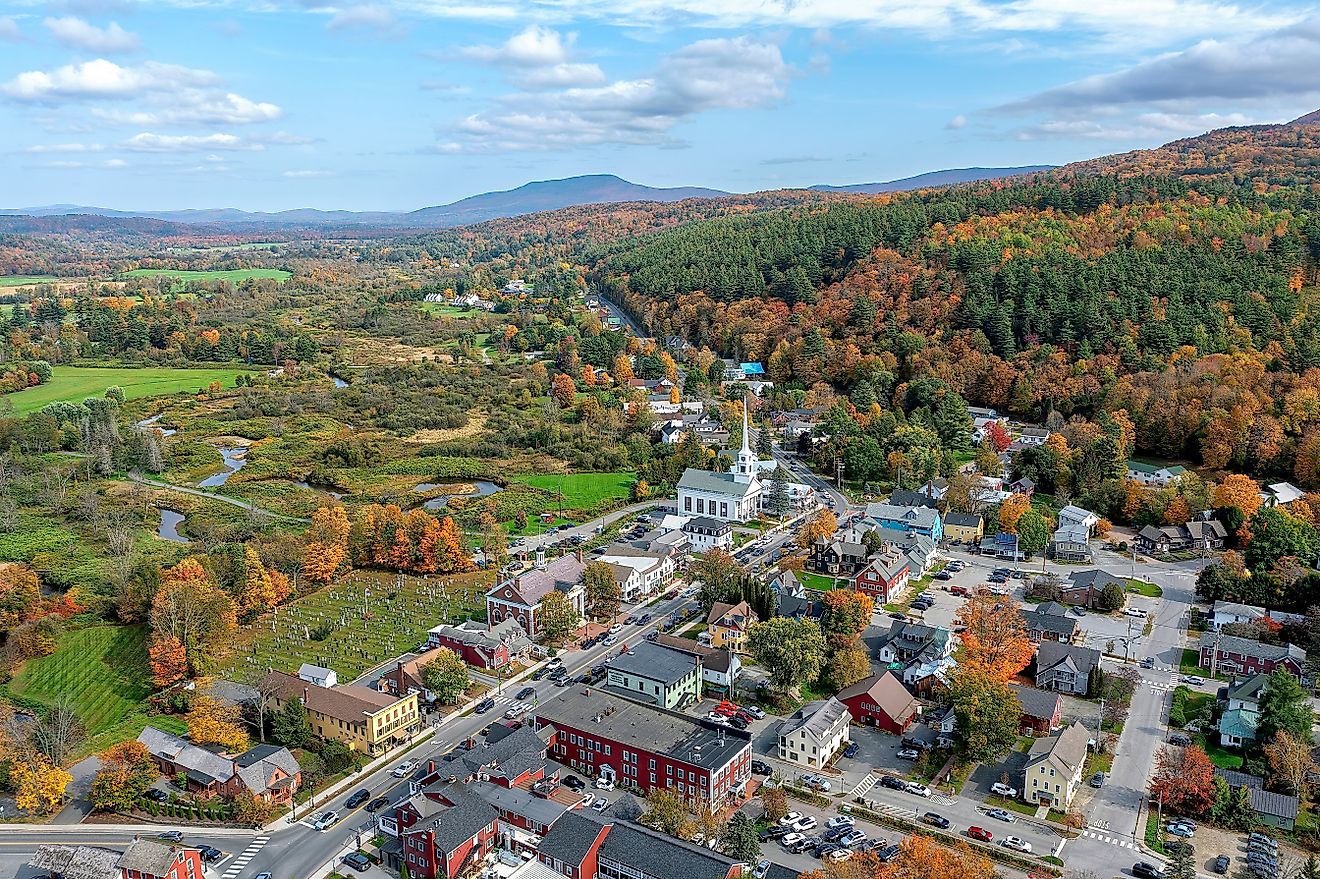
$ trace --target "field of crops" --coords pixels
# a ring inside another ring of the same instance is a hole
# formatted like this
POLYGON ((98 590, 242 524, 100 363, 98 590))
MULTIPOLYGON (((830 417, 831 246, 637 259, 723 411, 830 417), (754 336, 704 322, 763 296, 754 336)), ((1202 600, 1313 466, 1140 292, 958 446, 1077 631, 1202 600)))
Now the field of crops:
POLYGON ((138 269, 124 273, 121 278, 169 276, 182 282, 191 281, 206 281, 225 280, 235 284, 250 279, 272 279, 282 282, 291 277, 292 273, 284 270, 272 269, 219 270, 205 271, 155 269, 138 269))
POLYGON ((131 368, 54 366, 52 381, 7 395, 14 407, 15 414, 20 416, 29 414, 54 401, 79 401, 89 396, 100 396, 108 387, 117 386, 123 390, 127 400, 185 392, 194 392, 217 380, 227 388, 233 387, 236 375, 247 371, 232 367, 175 369, 163 367, 147 367, 131 368))
POLYGON ((170 717, 148 718, 144 700, 152 692, 147 677, 146 632, 143 626, 96 626, 67 632, 54 654, 25 663, 7 688, 19 702, 51 704, 59 697, 66 697, 88 732, 87 751, 101 750, 110 744, 135 737, 147 723, 180 732, 184 731, 181 722, 170 717))

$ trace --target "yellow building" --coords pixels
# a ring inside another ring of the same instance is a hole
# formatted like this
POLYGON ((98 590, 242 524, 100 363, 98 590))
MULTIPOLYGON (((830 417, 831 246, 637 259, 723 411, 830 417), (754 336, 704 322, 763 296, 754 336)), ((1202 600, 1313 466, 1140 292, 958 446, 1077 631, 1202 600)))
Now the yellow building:
POLYGON ((726 649, 735 653, 746 654, 748 633, 752 625, 759 621, 747 602, 743 601, 736 604, 714 603, 708 616, 706 635, 710 646, 719 649, 726 649))
POLYGON ((319 686, 314 682, 281 672, 272 671, 261 685, 263 691, 272 693, 276 711, 291 699, 300 699, 307 709, 313 732, 322 739, 339 741, 351 748, 371 756, 383 753, 409 741, 421 727, 417 692, 398 697, 359 685, 335 686, 319 686))
POLYGON ((960 541, 965 544, 979 544, 984 535, 984 521, 981 515, 950 512, 946 515, 944 521, 944 540, 949 541, 960 541))

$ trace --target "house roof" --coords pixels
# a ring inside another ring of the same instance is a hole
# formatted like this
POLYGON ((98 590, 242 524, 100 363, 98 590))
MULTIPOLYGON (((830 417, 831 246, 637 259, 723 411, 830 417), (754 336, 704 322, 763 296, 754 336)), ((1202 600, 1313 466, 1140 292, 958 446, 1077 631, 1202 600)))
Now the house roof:
POLYGON ((1264 779, 1258 776, 1243 772, 1215 767, 1214 775, 1225 780, 1230 786, 1235 787, 1264 788, 1264 779))
POLYGON ((1038 674, 1064 666, 1082 678, 1089 675, 1092 669, 1100 663, 1101 655, 1098 650, 1054 641, 1042 641, 1037 650, 1036 664, 1038 674))
POLYGON ((1097 569, 1082 571, 1074 571, 1068 575, 1068 580, 1072 585, 1064 585, 1064 589, 1075 589, 1092 588, 1101 590, 1111 583, 1117 584, 1120 588, 1125 587, 1125 583, 1120 579, 1104 571, 1097 569))
POLYGON ((631 793, 625 792, 613 803, 609 806, 604 814, 608 817, 620 820, 635 821, 643 815, 646 809, 631 793))
POLYGON ((147 839, 135 839, 117 862, 121 869, 138 872, 147 876, 164 877, 176 858, 176 850, 173 846, 147 839))
POLYGON ((1079 722, 1075 722, 1057 735, 1038 739, 1032 745, 1028 753, 1027 770, 1043 762, 1050 762, 1067 777, 1073 776, 1085 762, 1090 735, 1088 730, 1079 722))
POLYGON ((94 846, 51 844, 38 846, 28 864, 37 870, 69 879, 116 879, 119 875, 118 864, 120 852, 94 846))
POLYGON ((835 697, 824 700, 819 700, 806 703, 790 717, 782 722, 779 733, 780 737, 802 731, 811 738, 818 741, 823 740, 840 721, 846 724, 850 715, 846 706, 835 697))
POLYGON ((886 581, 891 580, 898 576, 906 569, 910 569, 912 563, 906 555, 892 555, 881 553, 872 558, 864 570, 873 569, 886 581))
POLYGON ((1221 735, 1231 736, 1243 740, 1252 740, 1256 738, 1261 716, 1258 711, 1248 708, 1238 708, 1225 711, 1219 721, 1218 728, 1221 735))
POLYGON ((918 702, 891 671, 886 672, 872 676, 849 687, 838 693, 836 699, 845 703, 854 698, 865 695, 889 717, 898 722, 904 722, 918 712, 918 702))
POLYGON ((1226 697, 1230 700, 1257 702, 1269 683, 1269 675, 1263 674, 1257 674, 1240 681, 1233 682, 1227 689, 1226 697))
POLYGON ((585 731, 631 747, 665 755, 692 765, 712 769, 720 769, 750 745, 750 734, 717 726, 705 720, 633 701, 602 690, 575 686, 565 689, 557 698, 542 703, 536 710, 539 723, 585 731))
POLYGON ((543 767, 546 763, 546 742, 530 726, 523 726, 492 742, 489 737, 483 745, 461 753, 461 762, 473 772, 479 771, 492 776, 500 776, 512 781, 526 773, 543 767))
POLYGON ((1054 719, 1056 710, 1061 702, 1061 697, 1056 693, 1040 690, 1015 684, 1009 684, 1009 689, 1014 693, 1023 714, 1033 718, 1049 721, 1054 719))
POLYGON ((364 719, 396 704, 400 698, 359 685, 351 685, 328 688, 311 685, 294 676, 278 671, 271 671, 263 682, 262 689, 268 692, 274 692, 281 701, 305 697, 308 710, 348 722, 361 723, 364 719))
POLYGON ((919 491, 900 489, 894 489, 889 497, 889 504, 897 506, 910 507, 923 507, 936 508, 938 501, 926 494, 919 491))
POLYGON ((678 488, 743 498, 759 490, 759 482, 755 479, 745 482, 737 481, 732 473, 701 470, 694 468, 687 468, 683 473, 678 484, 678 488))
POLYGON ((619 672, 660 682, 668 686, 674 685, 688 676, 698 664, 690 656, 679 653, 672 649, 643 640, 615 657, 610 669, 619 672))
POLYGON ((972 513, 948 512, 945 517, 945 522, 946 526, 964 527, 975 528, 979 526, 983 523, 983 519, 980 514, 972 513))
POLYGON ((1056 616, 1066 616, 1068 613, 1068 608, 1064 605, 1055 601, 1045 601, 1035 607, 1034 611, 1030 610, 1024 610, 1024 613, 1035 613, 1039 615, 1056 616))
POLYGON ((600 822, 589 817, 578 810, 569 810, 550 826, 537 846, 538 853, 547 858, 580 867, 598 836, 606 829, 600 822))
POLYGON ((335 675, 334 670, 324 667, 318 666, 308 663, 303 663, 300 667, 298 673, 299 677, 305 679, 326 679, 335 675))
POLYGON ((230 759, 212 751, 198 746, 180 737, 148 725, 137 738, 153 756, 165 760, 182 768, 200 782, 208 784, 212 782, 226 782, 234 776, 234 762, 230 759))
POLYGON ((718 535, 732 530, 732 525, 728 522, 705 516, 699 516, 688 519, 682 527, 683 531, 693 531, 706 534, 714 534, 718 535))
POLYGON ((1181 465, 1163 465, 1156 463, 1131 459, 1126 462, 1126 467, 1129 471, 1152 475, 1164 470, 1171 476, 1178 476, 1188 471, 1181 465))
POLYGON ((1279 661, 1290 659, 1298 663, 1305 662, 1306 652, 1301 648, 1294 645, 1274 645, 1250 639, 1207 632, 1201 635, 1199 643, 1200 648, 1214 648, 1217 642, 1220 653, 1232 653, 1255 658, 1262 661, 1279 661))
POLYGON ((261 744, 238 756, 235 760, 239 777, 250 790, 258 794, 266 792, 275 781, 275 772, 279 769, 285 776, 294 777, 300 772, 300 766, 293 754, 285 747, 269 744, 261 744))
POLYGON ((1265 616, 1267 611, 1262 607, 1239 603, 1216 600, 1212 606, 1212 615, 1217 616, 1222 613, 1226 616, 1244 617, 1250 619, 1258 619, 1265 616))
POLYGON ((1280 482, 1268 485, 1268 489, 1277 499, 1279 503, 1286 505, 1291 503, 1305 496, 1305 492, 1288 482, 1280 482))
POLYGON ((1058 518, 1061 523, 1065 521, 1094 524, 1099 518, 1093 512, 1072 504, 1069 504, 1060 510, 1058 514, 1058 518))
POLYGON ((708 615, 707 624, 733 628, 746 629, 757 619, 746 600, 735 604, 730 604, 719 602, 714 603, 708 615))
POLYGON ((531 642, 516 617, 509 617, 488 629, 483 623, 469 621, 458 625, 439 625, 430 630, 431 634, 483 649, 493 650, 501 644, 505 644, 510 651, 518 652, 531 646, 531 642))
POLYGON ((734 863, 732 859, 691 843, 684 842, 637 825, 617 822, 610 825, 610 830, 600 848, 600 856, 635 867, 654 879, 725 879, 734 863))
POLYGON ((547 594, 554 590, 566 592, 582 582, 585 564, 577 558, 575 554, 566 554, 547 563, 544 567, 534 568, 516 576, 510 581, 506 581, 496 584, 489 592, 494 592, 511 583, 515 591, 530 605, 535 605, 547 594))
POLYGON ((1296 820, 1299 802, 1297 797, 1267 791, 1251 787, 1250 791, 1252 807, 1258 814, 1290 820, 1296 820))
POLYGON ((940 518, 937 510, 924 506, 903 506, 879 502, 867 503, 865 517, 877 520, 896 521, 901 521, 911 527, 920 528, 933 528, 940 518))
POLYGON ((453 806, 436 803, 439 808, 428 821, 414 825, 409 832, 426 829, 433 832, 436 844, 445 853, 449 854, 497 820, 498 814, 495 808, 462 783, 442 785, 436 792, 453 806))

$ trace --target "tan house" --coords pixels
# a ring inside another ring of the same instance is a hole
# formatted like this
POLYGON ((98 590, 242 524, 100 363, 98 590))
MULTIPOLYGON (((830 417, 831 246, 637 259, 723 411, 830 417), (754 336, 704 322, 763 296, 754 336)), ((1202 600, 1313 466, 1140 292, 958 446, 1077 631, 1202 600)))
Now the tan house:
POLYGON ((420 727, 418 692, 412 691, 396 696, 358 685, 322 687, 298 677, 273 670, 261 685, 263 691, 274 693, 275 709, 279 709, 291 699, 300 699, 308 710, 313 732, 322 738, 342 742, 352 749, 371 755, 380 754, 409 741, 420 727))
POLYGON ((967 513, 949 512, 944 519, 944 539, 948 541, 960 541, 966 544, 979 544, 984 536, 984 521, 981 515, 976 513, 967 513))
POLYGON ((849 726, 853 718, 847 706, 832 696, 827 700, 806 703, 792 716, 781 722, 778 735, 778 758, 817 769, 824 768, 832 756, 849 742, 849 726))
POLYGON ((715 603, 708 614, 706 635, 710 646, 719 649, 726 649, 735 653, 746 654, 748 633, 752 625, 759 621, 747 602, 743 601, 736 604, 715 603))
POLYGON ((1070 807, 1074 794, 1080 785, 1088 751, 1089 731, 1078 721, 1057 735, 1036 740, 1028 753, 1028 759, 1024 772, 1023 795, 1027 802, 1036 805, 1048 805, 1057 811, 1065 811, 1070 807))

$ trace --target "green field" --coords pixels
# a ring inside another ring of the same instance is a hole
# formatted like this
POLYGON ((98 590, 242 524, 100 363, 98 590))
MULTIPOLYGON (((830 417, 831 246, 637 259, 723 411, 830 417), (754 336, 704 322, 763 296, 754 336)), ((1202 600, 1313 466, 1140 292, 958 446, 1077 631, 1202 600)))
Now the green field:
POLYGON ((100 750, 112 743, 134 738, 147 723, 178 732, 183 732, 181 721, 166 717, 149 718, 144 704, 151 689, 147 676, 145 626, 96 626, 67 632, 54 654, 25 663, 7 689, 20 700, 51 704, 60 696, 66 697, 86 728, 89 738, 86 751, 100 750))
POLYGON ((604 473, 550 474, 519 476, 517 481, 533 487, 557 493, 563 497, 562 506, 571 509, 591 509, 607 500, 624 500, 629 497, 636 475, 628 472, 608 472, 604 473))
POLYGON ((138 269, 124 273, 121 278, 169 276, 177 279, 181 282, 226 280, 234 284, 250 279, 272 279, 282 282, 291 277, 292 273, 284 270, 270 269, 257 269, 217 271, 169 270, 163 269, 138 269))
POLYGON ((90 396, 100 396, 109 386, 121 387, 127 400, 185 392, 191 393, 215 381, 221 381, 227 387, 233 388, 236 376, 247 371, 239 368, 195 368, 175 369, 163 367, 142 367, 134 368, 54 366, 51 382, 6 395, 13 404, 15 415, 28 415, 55 401, 79 401, 90 396))
POLYGON ((52 276, 0 276, 0 287, 12 287, 25 286, 43 283, 55 282, 62 279, 52 276))

